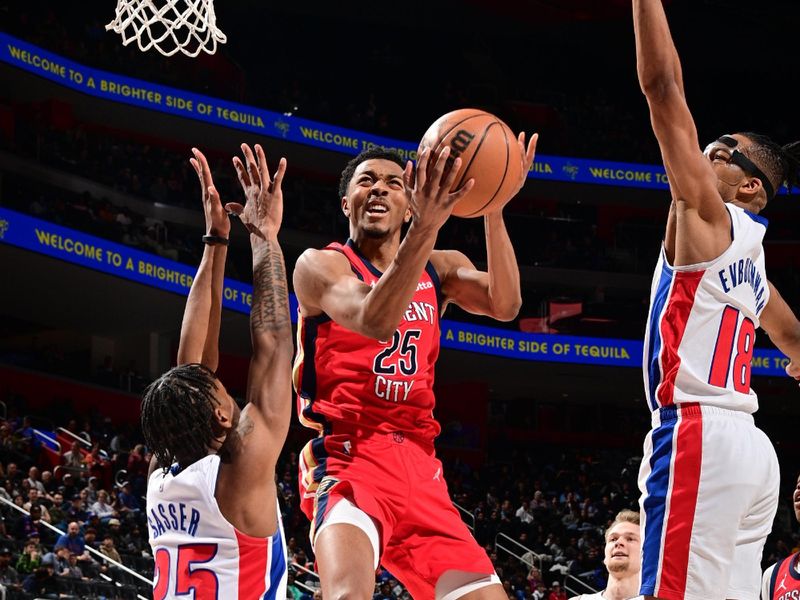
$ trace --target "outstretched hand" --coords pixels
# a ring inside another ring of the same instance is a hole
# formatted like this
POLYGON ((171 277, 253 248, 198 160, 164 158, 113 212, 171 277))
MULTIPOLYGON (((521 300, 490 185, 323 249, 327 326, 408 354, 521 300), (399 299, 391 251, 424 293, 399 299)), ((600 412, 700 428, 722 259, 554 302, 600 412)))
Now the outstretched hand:
POLYGON ((229 218, 223 207, 217 190, 214 184, 208 163, 203 153, 198 148, 191 148, 194 158, 190 158, 190 163, 196 172, 200 182, 207 235, 219 236, 227 238, 231 227, 229 218))
POLYGON ((522 170, 518 184, 514 193, 509 199, 518 193, 522 188, 527 180, 528 174, 533 163, 538 139, 538 133, 532 134, 526 148, 526 136, 525 132, 521 132, 518 136, 517 140, 520 150, 522 158, 522 170))
POLYGON ((239 203, 229 203, 225 205, 226 210, 238 216, 251 234, 263 239, 276 236, 282 222, 283 200, 281 185, 286 168, 286 158, 281 158, 274 178, 270 178, 269 172, 264 151, 259 144, 255 144, 255 156, 248 144, 241 144, 245 160, 244 164, 238 156, 233 158, 233 163, 246 198, 244 206, 239 203))
POLYGON ((415 173, 410 160, 407 164, 404 173, 405 188, 410 191, 409 205, 415 225, 430 228, 437 232, 451 214, 456 203, 474 187, 474 179, 469 179, 457 190, 451 191, 462 162, 460 157, 450 160, 450 146, 445 146, 435 158, 435 162, 429 172, 432 150, 426 146, 419 156, 415 173))

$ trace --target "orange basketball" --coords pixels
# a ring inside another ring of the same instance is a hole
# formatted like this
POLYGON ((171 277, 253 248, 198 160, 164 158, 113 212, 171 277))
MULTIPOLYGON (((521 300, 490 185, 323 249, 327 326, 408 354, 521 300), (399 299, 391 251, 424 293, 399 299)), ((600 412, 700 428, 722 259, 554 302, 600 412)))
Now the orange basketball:
POLYGON ((420 142, 419 153, 426 146, 433 150, 429 167, 435 164, 434 158, 446 145, 450 147, 452 161, 458 156, 463 160, 452 190, 457 189, 472 177, 475 181, 474 188, 457 202, 452 214, 461 217, 477 217, 492 211, 506 202, 515 191, 521 175, 523 157, 516 137, 509 127, 494 115, 478 109, 459 109, 443 115, 430 126, 420 142))

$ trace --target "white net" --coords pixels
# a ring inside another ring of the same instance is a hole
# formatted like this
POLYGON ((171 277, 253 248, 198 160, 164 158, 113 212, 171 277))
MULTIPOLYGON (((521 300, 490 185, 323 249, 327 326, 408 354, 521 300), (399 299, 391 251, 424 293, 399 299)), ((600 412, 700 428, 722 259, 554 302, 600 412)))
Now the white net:
POLYGON ((112 30, 122 36, 124 46, 136 41, 140 50, 145 51, 153 47, 165 56, 170 56, 180 51, 189 56, 196 56, 202 51, 212 54, 216 51, 218 45, 227 42, 226 35, 216 27, 216 18, 212 0, 157 0, 158 6, 154 0, 118 0, 114 20, 105 26, 106 30, 112 30))

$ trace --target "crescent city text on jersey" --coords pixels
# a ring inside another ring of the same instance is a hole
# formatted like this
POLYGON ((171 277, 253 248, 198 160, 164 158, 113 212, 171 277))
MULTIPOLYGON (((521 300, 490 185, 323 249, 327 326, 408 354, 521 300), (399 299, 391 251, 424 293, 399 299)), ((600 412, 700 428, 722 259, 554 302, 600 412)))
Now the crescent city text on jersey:
POLYGON ((194 508, 187 510, 187 506, 183 503, 159 503, 151 508, 147 517, 148 523, 152 531, 154 540, 167 531, 181 530, 191 536, 195 536, 200 522, 200 512, 194 508))
POLYGON ((757 267, 750 258, 745 258, 731 263, 725 268, 719 271, 719 278, 725 293, 730 293, 732 289, 744 283, 749 284, 753 291, 755 297, 756 307, 756 314, 759 314, 764 307, 765 302, 763 298, 765 291, 766 278, 760 273, 757 267))

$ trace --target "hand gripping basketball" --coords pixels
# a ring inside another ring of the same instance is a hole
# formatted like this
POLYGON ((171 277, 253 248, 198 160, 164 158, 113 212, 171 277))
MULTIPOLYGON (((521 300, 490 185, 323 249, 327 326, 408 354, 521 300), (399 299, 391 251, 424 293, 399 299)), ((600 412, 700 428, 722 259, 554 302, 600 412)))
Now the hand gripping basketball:
POLYGON ((286 168, 286 158, 281 158, 274 178, 270 179, 266 158, 262 148, 259 144, 255 145, 257 160, 247 143, 241 145, 245 160, 244 164, 239 157, 233 157, 233 163, 246 198, 245 206, 238 203, 229 203, 225 205, 226 210, 238 216, 251 234, 263 238, 276 235, 282 222, 283 202, 281 185, 286 168))
POLYGON ((435 162, 429 171, 432 152, 427 146, 419 157, 415 173, 409 160, 406 166, 404 177, 406 188, 411 190, 409 203, 415 227, 424 227, 437 232, 449 217, 458 201, 473 188, 474 182, 471 178, 457 189, 451 192, 461 165, 461 159, 450 160, 450 147, 444 147, 435 158, 435 162))

